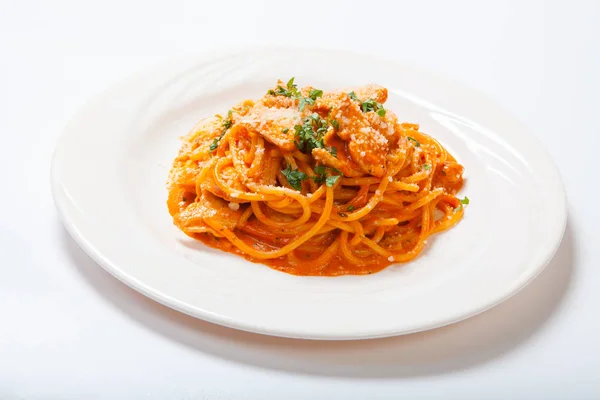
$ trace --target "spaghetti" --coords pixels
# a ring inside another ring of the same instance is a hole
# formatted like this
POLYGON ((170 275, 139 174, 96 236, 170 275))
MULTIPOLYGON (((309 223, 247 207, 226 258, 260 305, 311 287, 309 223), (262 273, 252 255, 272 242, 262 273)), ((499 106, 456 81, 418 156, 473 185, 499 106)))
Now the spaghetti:
POLYGON ((383 106, 388 96, 387 89, 374 85, 327 93, 309 86, 299 90, 292 79, 286 83, 280 82, 258 101, 246 100, 233 107, 228 113, 200 121, 186 137, 170 172, 168 206, 176 226, 188 235, 212 247, 238 254, 254 262, 260 262, 278 270, 297 275, 322 275, 367 274, 379 271, 393 263, 411 261, 422 251, 429 236, 454 226, 461 220, 468 199, 461 200, 455 196, 463 184, 463 168, 437 140, 419 131, 419 125, 399 122, 397 116, 383 106))

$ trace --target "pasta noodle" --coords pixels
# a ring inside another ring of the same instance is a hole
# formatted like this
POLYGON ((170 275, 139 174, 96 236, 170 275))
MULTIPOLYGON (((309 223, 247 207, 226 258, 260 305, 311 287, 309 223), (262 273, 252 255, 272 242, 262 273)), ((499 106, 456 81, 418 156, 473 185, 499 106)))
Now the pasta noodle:
POLYGON ((455 196, 463 184, 463 168, 438 141, 420 131, 418 125, 400 122, 395 114, 383 106, 388 96, 387 89, 374 84, 347 90, 326 92, 310 87, 298 89, 293 78, 286 83, 280 82, 257 101, 246 100, 236 105, 226 114, 202 119, 185 138, 170 172, 168 186, 168 208, 176 226, 188 235, 212 247, 237 254, 284 272, 299 275, 322 275, 367 274, 379 271, 393 263, 411 261, 422 251, 429 236, 454 226, 462 219, 467 198, 462 200, 455 196))

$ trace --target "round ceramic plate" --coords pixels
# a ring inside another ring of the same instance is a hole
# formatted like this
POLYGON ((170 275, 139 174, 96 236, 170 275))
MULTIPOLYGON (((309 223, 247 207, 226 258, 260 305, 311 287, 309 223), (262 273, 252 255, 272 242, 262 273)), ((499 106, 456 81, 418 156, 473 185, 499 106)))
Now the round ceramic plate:
POLYGON ((158 302, 198 318, 239 329, 273 335, 315 339, 351 339, 390 336, 434 328, 465 319, 498 304, 524 287, 542 270, 557 249, 566 224, 566 199, 557 169, 535 139, 518 122, 478 93, 428 72, 371 57, 341 52, 314 50, 265 49, 201 59, 181 60, 129 79, 90 102, 70 123, 57 147, 52 164, 52 186, 56 205, 70 234, 94 260, 121 281, 158 302), (171 163, 180 145, 179 140, 200 118, 223 112, 242 99, 261 97, 278 78, 285 79, 296 76, 296 83, 326 90, 375 82, 390 89, 386 107, 396 112, 400 119, 421 124, 421 130, 437 138, 465 167, 466 184, 459 195, 471 198, 463 220, 456 227, 430 238, 422 254, 411 263, 394 265, 376 274, 364 276, 302 277, 289 275, 207 247, 185 236, 174 227, 166 206, 166 180, 171 163))

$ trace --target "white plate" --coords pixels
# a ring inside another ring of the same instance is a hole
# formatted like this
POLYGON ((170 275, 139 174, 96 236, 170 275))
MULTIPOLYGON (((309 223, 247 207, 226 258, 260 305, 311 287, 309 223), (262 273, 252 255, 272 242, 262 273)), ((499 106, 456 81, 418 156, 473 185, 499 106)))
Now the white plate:
POLYGON ((133 288, 159 302, 193 316, 230 327, 272 335, 317 339, 346 339, 384 337, 434 328, 467 318, 492 307, 519 291, 543 269, 559 245, 566 222, 566 199, 557 169, 535 139, 516 121, 476 92, 424 71, 370 57, 341 52, 314 50, 265 49, 206 58, 181 60, 125 81, 89 103, 68 126, 55 152, 52 168, 52 184, 55 201, 67 229, 84 250, 109 272, 133 288), (166 205, 166 179, 171 162, 179 147, 179 140, 201 117, 224 111, 241 99, 260 97, 277 78, 286 79, 294 75, 298 84, 330 89, 373 82, 386 86, 391 91, 386 107, 395 111, 400 119, 421 124, 422 130, 440 140, 465 167, 467 182, 461 194, 471 199, 463 220, 455 228, 432 237, 417 260, 369 276, 320 277, 296 277, 206 247, 186 237, 173 226, 166 205))

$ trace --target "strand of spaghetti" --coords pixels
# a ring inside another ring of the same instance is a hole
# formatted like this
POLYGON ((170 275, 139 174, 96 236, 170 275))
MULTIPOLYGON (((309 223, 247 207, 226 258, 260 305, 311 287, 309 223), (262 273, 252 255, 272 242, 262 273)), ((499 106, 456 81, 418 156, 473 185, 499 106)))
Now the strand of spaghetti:
MULTIPOLYGON (((333 189, 328 187, 326 194, 326 205, 324 211, 315 225, 308 231, 294 241, 279 249, 265 252, 259 251, 248 245, 240 239, 230 230, 226 228, 221 232, 223 236, 227 238, 230 242, 240 250, 253 257, 260 259, 271 259, 280 257, 287 254, 301 245, 313 236, 320 228, 326 224, 331 212, 333 205, 333 189)), ((208 222, 209 226, 213 221, 208 222)), ((272 188, 275 189, 284 189, 282 188, 272 188)))
POLYGON ((387 204, 398 207, 402 207, 403 205, 401 199, 400 201, 389 197, 384 197, 380 203, 387 204))
POLYGON ((342 178, 341 183, 344 186, 360 186, 365 185, 378 184, 381 180, 381 178, 373 177, 350 178, 344 178, 346 177, 342 178))
POLYGON ((348 223, 353 229, 355 234, 353 238, 351 239, 350 244, 353 247, 359 244, 364 237, 364 232, 363 227, 360 223, 356 221, 353 221, 348 223))
POLYGON ((208 162, 204 168, 202 168, 196 178, 195 183, 195 188, 196 194, 198 197, 200 196, 202 191, 201 188, 201 184, 206 178, 208 174, 212 171, 212 167, 214 163, 214 159, 210 159, 212 160, 208 162))
POLYGON ((366 237, 364 237, 362 241, 362 243, 369 247, 373 252, 383 257, 388 257, 392 254, 390 252, 384 249, 375 242, 372 240, 366 237))
MULTIPOLYGON (((294 199, 289 197, 287 197, 282 200, 273 202, 266 202, 267 205, 272 208, 277 210, 278 209, 283 209, 292 206, 292 203, 294 203, 294 199)), ((298 206, 294 208, 300 208, 299 204, 298 206)))
POLYGON ((253 213, 253 211, 251 207, 247 207, 240 217, 238 224, 238 226, 242 226, 246 223, 249 218, 253 213))
POLYGON ((305 260, 301 260, 294 254, 294 250, 288 253, 288 257, 293 264, 300 265, 307 267, 313 270, 322 270, 324 266, 328 264, 330 260, 334 257, 338 250, 339 246, 339 237, 316 259, 312 261, 308 262, 305 260))
MULTIPOLYGON (((408 177, 404 178, 402 178, 401 182, 404 183, 412 183, 424 180, 428 177, 428 171, 426 170, 421 170, 408 177)), ((400 189, 403 190, 408 190, 406 189, 400 189)))
POLYGON ((414 219, 419 216, 420 216, 421 212, 417 210, 414 211, 409 213, 404 213, 404 212, 396 214, 394 216, 399 222, 400 223, 413 220, 414 219))
POLYGON ((293 157, 306 163, 310 163, 312 161, 312 157, 310 155, 302 153, 299 151, 294 151, 294 153, 292 155, 293 157))
POLYGON ((338 226, 332 225, 329 223, 332 221, 328 221, 328 222, 325 226, 321 228, 317 234, 323 234, 338 229, 344 230, 349 232, 352 233, 354 232, 352 228, 346 224, 342 224, 342 226, 338 226))
POLYGON ((398 262, 404 262, 409 261, 413 259, 419 254, 422 249, 424 245, 425 239, 429 236, 429 231, 425 227, 429 226, 429 222, 430 216, 429 211, 425 207, 423 210, 421 222, 421 231, 418 237, 418 241, 412 249, 406 253, 393 253, 394 260, 398 262))
POLYGON ((388 189, 393 190, 399 191, 401 190, 411 192, 416 192, 420 189, 418 185, 413 183, 409 183, 400 181, 393 181, 388 185, 388 189))
POLYGON ((430 137, 430 142, 434 145, 436 149, 436 153, 440 155, 437 158, 437 163, 442 164, 447 160, 447 154, 448 154, 446 150, 436 138, 430 137))
POLYGON ((354 229, 348 224, 343 222, 337 221, 330 219, 331 220, 327 221, 327 225, 334 227, 343 231, 348 231, 346 232, 354 233, 354 229))
MULTIPOLYGON (((318 200, 322 197, 325 192, 326 186, 322 184, 315 192, 309 195, 305 196, 306 200, 310 204, 318 200)), ((272 208, 276 210, 290 206, 295 207, 291 204, 294 200, 287 198, 283 199, 283 200, 275 202, 268 202, 267 204, 272 208)), ((301 206, 295 205, 299 208, 301 206)))
MULTIPOLYGON (((265 193, 275 194, 280 193, 297 201, 297 202, 302 208, 303 214, 296 221, 284 224, 272 222, 269 222, 270 226, 274 226, 283 227, 281 226, 293 227, 301 225, 310 219, 312 212, 310 204, 307 200, 307 198, 297 191, 284 188, 280 188, 268 186, 257 186, 258 191, 265 193)), ((253 209, 257 214, 257 210, 262 216, 263 214, 261 209, 252 204, 253 209)), ((281 212, 286 210, 280 210, 281 212)))
POLYGON ((375 219, 373 222, 375 226, 394 226, 398 225, 399 222, 398 219, 394 218, 382 218, 380 219, 375 219))
POLYGON ((355 266, 364 266, 373 263, 373 258, 368 258, 362 259, 355 256, 352 251, 348 245, 348 232, 342 231, 340 234, 340 247, 341 255, 348 261, 355 266))
POLYGON ((412 204, 406 208, 406 211, 412 211, 422 207, 437 197, 443 194, 444 190, 443 188, 436 188, 427 195, 423 197, 416 202, 412 204))
POLYGON ((345 222, 354 221, 358 220, 368 214, 381 200, 385 191, 389 181, 386 176, 380 181, 378 189, 375 193, 369 200, 365 206, 360 208, 358 211, 348 214, 345 218, 337 215, 332 215, 333 219, 345 222))
POLYGON ((312 213, 310 208, 307 203, 305 208, 303 206, 303 214, 297 219, 293 221, 289 222, 278 222, 271 219, 266 216, 262 211, 260 207, 260 202, 251 202, 251 206, 255 216, 259 220, 266 225, 280 228, 285 227, 292 227, 299 226, 307 222, 310 218, 312 213))
POLYGON ((264 139, 260 135, 256 141, 256 145, 252 145, 252 152, 247 154, 249 157, 252 153, 252 162, 250 167, 247 172, 248 176, 255 176, 260 174, 259 171, 263 166, 264 150, 264 139))
POLYGON ((378 227, 374 235, 371 239, 373 242, 378 243, 383 237, 386 231, 386 228, 384 227, 378 227))

